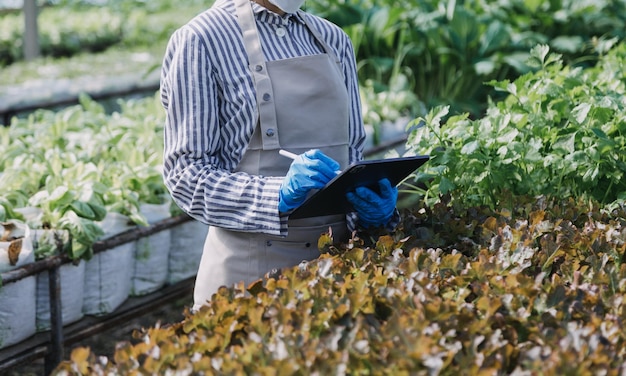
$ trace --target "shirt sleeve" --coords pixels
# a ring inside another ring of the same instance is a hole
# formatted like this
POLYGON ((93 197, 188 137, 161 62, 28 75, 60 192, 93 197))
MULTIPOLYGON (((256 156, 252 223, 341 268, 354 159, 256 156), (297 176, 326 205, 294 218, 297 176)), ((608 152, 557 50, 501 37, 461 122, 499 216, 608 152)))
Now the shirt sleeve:
POLYGON ((275 235, 285 235, 287 231, 287 218, 280 216, 278 210, 279 189, 282 182, 282 177, 265 177, 239 172, 233 172, 223 156, 224 150, 220 148, 220 127, 218 82, 208 54, 208 48, 200 37, 190 27, 180 29, 172 35, 165 54, 161 76, 161 100, 166 113, 166 122, 164 130, 164 163, 163 173, 164 181, 175 203, 190 216, 208 225, 245 232, 260 232, 275 235))

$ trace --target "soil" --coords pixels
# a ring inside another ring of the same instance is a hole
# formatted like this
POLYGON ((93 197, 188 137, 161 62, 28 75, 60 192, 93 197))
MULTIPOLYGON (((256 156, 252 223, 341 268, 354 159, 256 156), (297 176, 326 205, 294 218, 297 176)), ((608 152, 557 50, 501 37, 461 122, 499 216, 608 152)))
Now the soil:
MULTIPOLYGON (((184 317, 183 313, 186 307, 189 307, 190 298, 184 298, 162 306, 149 313, 129 321, 124 325, 101 332, 64 349, 64 359, 69 359, 72 349, 79 347, 89 347, 94 354, 111 358, 118 343, 132 340, 132 333, 136 330, 153 327, 159 323, 162 325, 183 321, 184 317)), ((0 372, 0 376, 45 376, 45 362, 43 358, 35 361, 31 364, 25 364, 14 368, 4 373, 0 372)))

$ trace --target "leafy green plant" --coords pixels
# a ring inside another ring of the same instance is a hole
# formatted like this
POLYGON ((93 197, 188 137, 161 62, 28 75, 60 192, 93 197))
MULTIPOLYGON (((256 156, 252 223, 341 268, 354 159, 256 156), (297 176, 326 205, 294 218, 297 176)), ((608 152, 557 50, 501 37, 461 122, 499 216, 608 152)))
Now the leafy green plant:
POLYGON ((143 203, 162 203, 167 192, 163 183, 160 168, 162 161, 162 131, 165 114, 156 95, 145 99, 120 101, 120 112, 107 113, 102 105, 87 96, 80 97, 80 105, 68 107, 57 112, 46 110, 38 111, 23 119, 15 119, 10 127, 0 128, 0 144, 5 152, 0 157, 0 189, 3 205, 2 215, 8 217, 16 215, 14 210, 28 206, 42 210, 42 217, 37 227, 51 229, 65 229, 70 232, 72 244, 70 250, 72 258, 89 258, 91 254, 91 245, 104 234, 98 224, 109 211, 127 215, 137 225, 148 225, 146 219, 139 210, 143 203))
POLYGON ((537 44, 545 44, 563 55, 564 62, 571 65, 593 66, 606 47, 605 41, 615 38, 623 39, 626 22, 624 4, 619 1, 504 1, 447 1, 435 0, 374 2, 367 0, 327 1, 308 4, 309 9, 340 25, 354 41, 362 81, 375 80, 378 86, 388 86, 393 77, 400 73, 407 77, 417 98, 431 108, 440 105, 449 105, 451 115, 467 112, 473 117, 482 116, 488 97, 499 94, 482 83, 493 80, 512 80, 532 69, 525 64, 530 49, 537 44))
POLYGON ((43 210, 42 227, 50 229, 65 229, 71 232, 71 246, 68 250, 72 259, 91 258, 91 245, 104 233, 96 223, 103 220, 107 212, 102 198, 108 188, 99 182, 100 173, 94 164, 77 163, 74 168, 64 168, 46 182, 46 188, 34 194, 28 201, 31 206, 39 208, 43 210))
MULTIPOLYGON (((62 57, 71 56, 81 51, 96 52, 101 51, 121 41, 122 37, 122 27, 124 20, 119 14, 114 14, 105 8, 95 11, 80 12, 64 9, 43 8, 38 18, 41 30, 39 40, 41 53, 47 56, 62 57)), ((0 50, 0 61, 5 66, 23 59, 22 42, 24 31, 23 14, 11 14, 1 16, 2 21, 0 28, 0 46, 5 45, 6 49, 0 50)))
POLYGON ((4 222, 9 219, 13 219, 22 220, 24 219, 22 215, 14 211, 14 205, 12 201, 8 198, 0 194, 0 222, 4 222))
POLYGON ((547 1, 515 1, 500 1, 472 2, 477 12, 481 12, 502 22, 509 24, 513 29, 525 34, 525 46, 529 49, 538 44, 546 44, 554 51, 563 55, 564 62, 569 65, 580 66, 593 66, 602 52, 597 45, 601 41, 616 38, 622 40, 626 35, 626 3, 619 1, 604 0, 596 1, 573 1, 569 0, 547 1))
POLYGON ((491 103, 484 118, 472 120, 466 115, 451 116, 444 125, 441 120, 448 114, 448 106, 437 107, 426 116, 413 122, 407 146, 419 154, 430 154, 432 159, 415 179, 427 188, 421 191, 429 202, 437 201, 441 194, 452 194, 455 199, 465 203, 509 207, 511 197, 518 195, 546 195, 560 197, 590 197, 604 204, 625 198, 626 186, 626 152, 625 123, 626 115, 624 69, 626 58, 626 47, 621 43, 600 59, 597 67, 585 69, 563 65, 560 55, 549 52, 548 46, 540 45, 532 49, 529 64, 538 70, 522 76, 514 81, 491 81, 492 86, 509 94, 504 100, 491 103))
POLYGON ((366 80, 364 84, 360 89, 363 118, 364 124, 373 126, 372 144, 379 145, 382 140, 383 126, 384 122, 394 122, 404 118, 410 119, 414 117, 427 112, 423 103, 419 101, 412 90, 409 86, 406 77, 402 75, 397 75, 390 83, 391 87, 381 87, 373 80, 366 80))
POLYGON ((161 43, 146 47, 133 49, 118 47, 112 47, 102 52, 95 54, 80 53, 67 59, 59 59, 45 56, 32 61, 15 63, 0 69, 0 94, 4 97, 15 90, 21 84, 26 93, 34 83, 44 84, 48 83, 53 84, 58 81, 72 80, 79 84, 81 79, 87 79, 104 81, 112 77, 133 77, 137 79, 141 79, 149 76, 153 67, 161 65, 164 47, 161 43))
POLYGON ((430 107, 444 102, 449 103, 458 111, 480 112, 480 98, 484 98, 485 92, 482 82, 489 79, 506 77, 510 68, 523 69, 517 62, 519 57, 507 25, 475 11, 467 5, 441 1, 395 2, 371 4, 365 0, 348 2, 330 2, 318 8, 320 14, 343 27, 354 42, 362 80, 375 80, 377 86, 391 88, 390 84, 399 75, 405 76, 410 87, 418 99, 430 107))

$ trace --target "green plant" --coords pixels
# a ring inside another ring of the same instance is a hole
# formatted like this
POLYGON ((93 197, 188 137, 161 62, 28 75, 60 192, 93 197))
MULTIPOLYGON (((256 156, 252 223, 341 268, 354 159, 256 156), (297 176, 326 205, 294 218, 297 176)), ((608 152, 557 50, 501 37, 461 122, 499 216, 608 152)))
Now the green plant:
POLYGON ((360 91, 362 106, 363 120, 365 124, 373 126, 374 132, 372 136, 372 141, 374 145, 379 145, 382 140, 383 122, 394 122, 404 118, 412 118, 421 114, 425 114, 426 110, 424 104, 419 101, 410 87, 406 78, 404 75, 397 75, 391 81, 389 87, 379 85, 375 80, 366 80, 360 91))
POLYGON ((403 75, 417 98, 429 108, 443 102, 450 103, 455 110, 479 113, 486 90, 481 82, 489 79, 506 77, 511 67, 524 69, 518 62, 520 53, 516 49, 511 36, 512 30, 504 23, 476 11, 464 3, 436 1, 396 2, 370 4, 367 0, 347 2, 333 2, 319 7, 318 13, 343 27, 354 42, 362 81, 373 80, 377 86, 393 90, 392 83, 399 75, 403 75))
POLYGON ((514 29, 525 35, 525 47, 529 49, 538 44, 548 44, 552 50, 563 55, 564 62, 569 65, 580 66, 593 66, 602 52, 596 49, 596 44, 599 40, 616 38, 623 39, 626 35, 626 4, 622 1, 603 0, 597 1, 576 1, 568 0, 546 1, 530 1, 515 0, 511 1, 486 1, 474 2, 474 9, 509 25, 514 29))
POLYGON ((396 74, 404 74, 418 99, 431 108, 440 105, 449 105, 451 114, 470 113, 472 117, 482 116, 488 97, 499 94, 483 83, 492 80, 513 79, 531 70, 525 63, 530 49, 537 44, 547 44, 554 50, 562 54, 565 64, 592 67, 602 53, 604 41, 614 38, 623 39, 626 28, 625 5, 620 1, 507 1, 494 0, 450 1, 434 0, 373 2, 368 0, 327 1, 308 4, 309 9, 338 24, 350 35, 354 43, 362 81, 375 80, 377 85, 390 87, 389 83, 396 74))
POLYGON ((162 161, 162 131, 165 114, 156 95, 139 100, 119 101, 120 112, 107 113, 102 105, 84 95, 80 97, 80 105, 68 107, 57 112, 46 110, 38 111, 23 119, 15 119, 11 126, 0 128, 0 144, 4 151, 0 158, 0 191, 2 195, 2 217, 13 217, 17 215, 14 209, 30 206, 40 209, 43 214, 36 227, 51 229, 67 229, 71 235, 72 246, 70 250, 72 258, 89 258, 91 254, 91 245, 104 234, 98 224, 108 212, 117 212, 128 216, 137 225, 148 225, 139 208, 142 203, 163 203, 163 197, 167 192, 163 183, 160 168, 162 161))
POLYGON ((0 195, 0 222, 4 222, 9 219, 13 219, 22 220, 24 219, 22 215, 14 211, 14 205, 12 201, 7 197, 0 195))
POLYGON ((91 258, 91 245, 102 236, 103 232, 96 223, 103 220, 107 212, 103 200, 107 187, 100 183, 100 173, 94 164, 77 162, 72 168, 65 168, 55 171, 53 167, 51 171, 56 174, 47 179, 45 188, 34 194, 29 200, 29 205, 39 208, 43 211, 42 222, 42 228, 51 229, 65 229, 71 232, 71 246, 68 250, 72 259, 91 258))
POLYGON ((599 59, 598 66, 585 69, 563 65, 560 55, 549 52, 548 46, 540 45, 532 49, 529 64, 537 69, 512 81, 493 81, 489 84, 509 94, 504 100, 490 104, 483 118, 472 120, 466 115, 451 116, 444 125, 441 120, 448 115, 448 106, 436 107, 426 117, 416 119, 410 126, 411 132, 407 146, 418 154, 430 154, 432 159, 415 179, 427 188, 421 191, 429 202, 437 201, 440 195, 451 194, 453 198, 468 205, 479 204, 509 207, 512 195, 544 195, 560 197, 589 197, 605 204, 624 198, 626 165, 626 105, 623 100, 626 89, 624 74, 626 47, 621 43, 599 59))

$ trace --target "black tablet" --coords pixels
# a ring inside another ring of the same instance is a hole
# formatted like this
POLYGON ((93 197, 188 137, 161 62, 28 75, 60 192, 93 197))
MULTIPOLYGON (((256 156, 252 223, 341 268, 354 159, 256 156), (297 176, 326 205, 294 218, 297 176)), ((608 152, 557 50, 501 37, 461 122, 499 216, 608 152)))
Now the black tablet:
POLYGON ((335 214, 344 214, 354 210, 346 198, 346 193, 360 186, 368 186, 375 190, 381 178, 388 178, 392 185, 397 185, 408 176, 428 161, 430 156, 424 155, 373 160, 364 160, 351 165, 333 179, 323 188, 313 194, 301 205, 288 214, 290 219, 296 219, 335 214))

